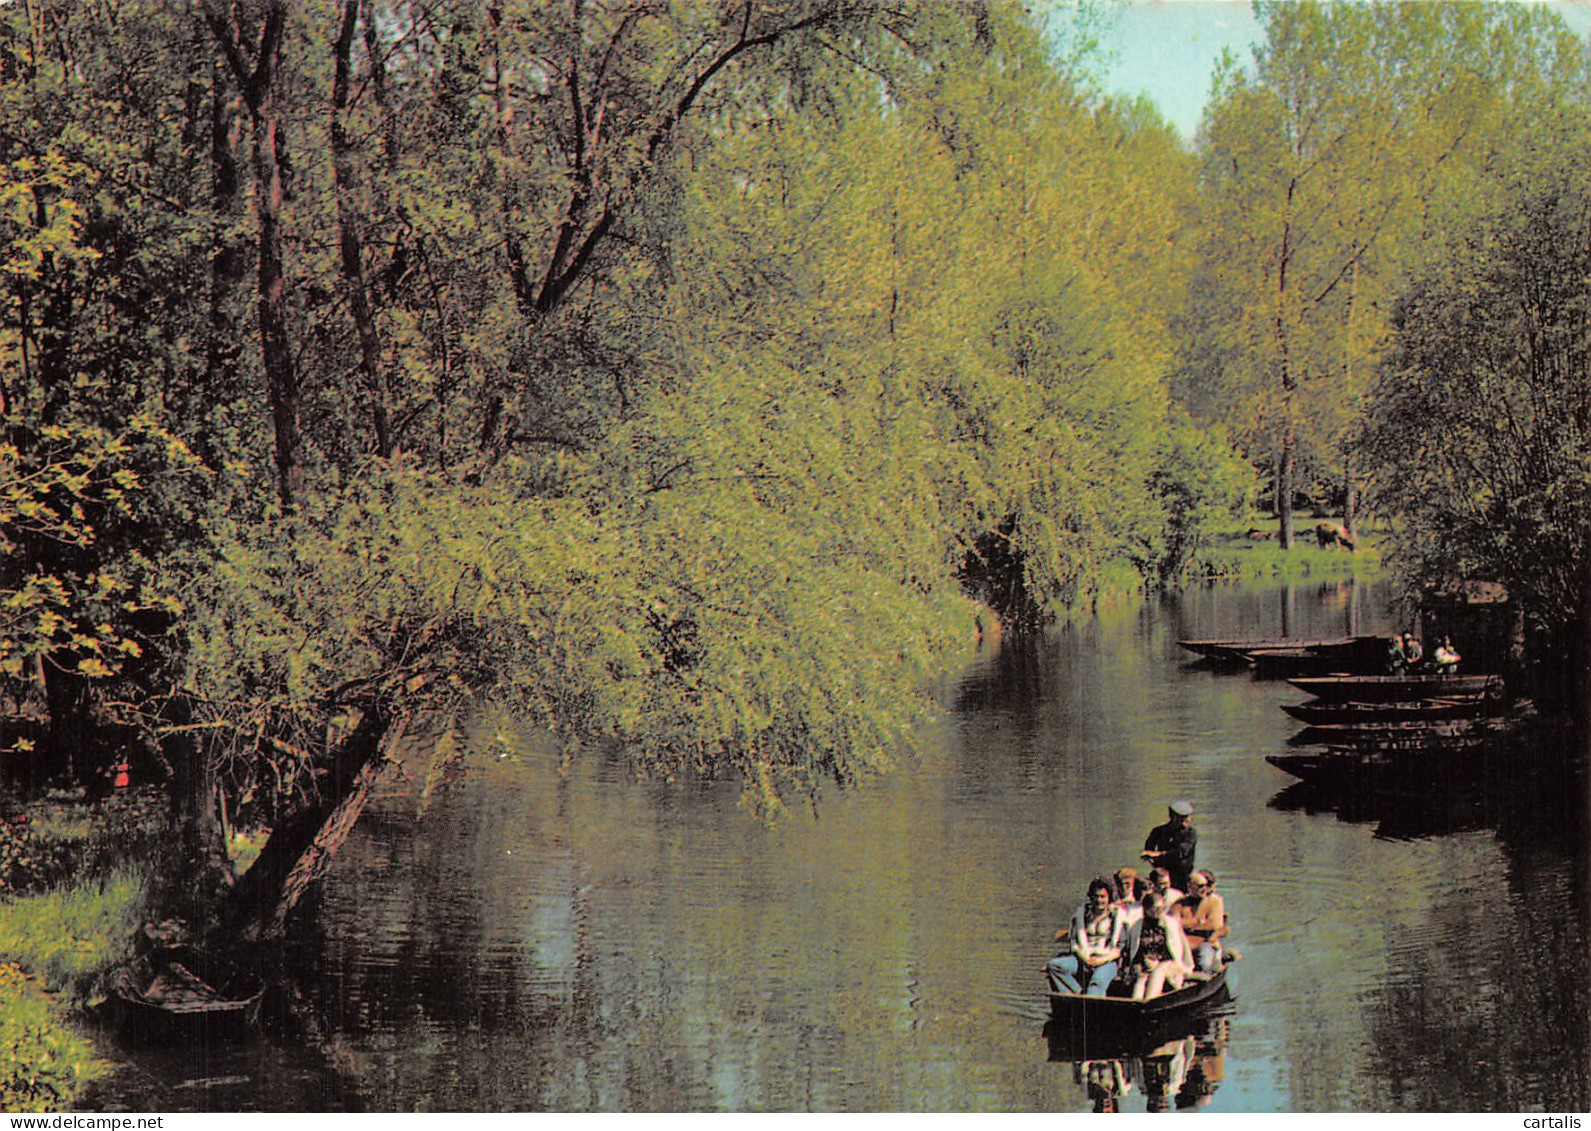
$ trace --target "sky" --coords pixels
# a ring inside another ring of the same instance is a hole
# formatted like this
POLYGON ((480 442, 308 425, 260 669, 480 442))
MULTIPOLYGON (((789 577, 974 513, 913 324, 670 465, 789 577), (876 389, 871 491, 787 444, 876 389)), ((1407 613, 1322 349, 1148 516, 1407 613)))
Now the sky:
MULTIPOLYGON (((1251 59, 1250 49, 1261 31, 1248 0, 1131 0, 1123 5, 1112 32, 1106 35, 1104 47, 1115 56, 1104 80, 1108 92, 1128 96, 1146 94, 1184 137, 1192 139, 1208 95, 1214 66, 1223 48, 1230 47, 1245 64, 1251 59)), ((1572 29, 1581 36, 1591 35, 1591 0, 1506 0, 1515 3, 1539 3, 1562 14, 1572 29)))

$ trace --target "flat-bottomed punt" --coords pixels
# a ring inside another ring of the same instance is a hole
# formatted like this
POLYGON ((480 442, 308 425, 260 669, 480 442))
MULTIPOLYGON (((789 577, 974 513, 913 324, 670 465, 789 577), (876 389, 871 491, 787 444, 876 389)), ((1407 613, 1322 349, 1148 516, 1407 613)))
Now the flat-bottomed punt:
POLYGON ((1289 679, 1291 685, 1320 699, 1335 702, 1375 703, 1380 702, 1402 702, 1463 696, 1499 694, 1503 687, 1498 676, 1481 674, 1451 675, 1374 675, 1310 677, 1289 679))
POLYGON ((1484 738, 1488 732, 1482 720, 1466 720, 1407 721, 1311 724, 1289 739, 1289 745, 1380 746, 1412 745, 1419 746, 1464 745, 1468 740, 1484 738))
POLYGON ((1450 721, 1477 718, 1489 712, 1490 705, 1484 697, 1475 695, 1403 702, 1368 703, 1312 701, 1300 704, 1282 704, 1282 710, 1296 719, 1312 725, 1355 724, 1386 722, 1450 721))
POLYGON ((1266 762, 1301 780, 1323 788, 1386 793, 1447 796, 1470 794, 1486 787, 1488 750, 1484 745, 1461 748, 1393 749, 1362 750, 1341 748, 1266 756, 1266 762))
POLYGON ((1377 636, 1347 636, 1335 638, 1313 639, 1287 637, 1262 639, 1178 639, 1179 646, 1206 658, 1225 663, 1250 664, 1255 653, 1265 651, 1304 652, 1317 657, 1335 657, 1345 667, 1354 668, 1373 659, 1376 663, 1384 663, 1391 639, 1377 636))
POLYGON ((1192 974, 1180 989, 1146 1000, 1114 996, 1102 996, 1050 992, 1052 1018, 1092 1034, 1120 1034, 1182 1017, 1224 1000, 1228 970, 1233 959, 1229 954, 1220 969, 1209 975, 1192 974))
POLYGON ((206 952, 190 946, 176 946, 140 957, 123 971, 113 988, 112 1001, 124 1035, 134 1044, 225 1043, 250 1035, 258 1017, 264 994, 263 981, 206 952))

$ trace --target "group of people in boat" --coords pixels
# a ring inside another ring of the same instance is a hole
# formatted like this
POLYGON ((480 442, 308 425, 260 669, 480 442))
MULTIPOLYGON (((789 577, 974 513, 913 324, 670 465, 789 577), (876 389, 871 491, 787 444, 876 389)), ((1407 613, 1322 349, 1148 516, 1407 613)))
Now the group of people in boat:
POLYGON ((1216 890, 1216 877, 1210 870, 1193 868, 1196 842, 1191 803, 1181 799, 1170 804, 1167 822, 1150 831, 1142 855, 1150 866, 1146 877, 1130 866, 1090 881, 1084 902, 1055 936, 1068 945, 1045 965, 1051 993, 1126 996, 1143 1001, 1182 987, 1189 978, 1207 976, 1220 969, 1223 959, 1221 939, 1227 934, 1224 899, 1216 890))
POLYGON ((1413 632, 1393 633, 1388 651, 1388 669, 1390 674, 1399 675, 1409 673, 1428 672, 1436 674, 1455 674, 1461 657, 1449 636, 1444 636, 1441 641, 1432 651, 1428 661, 1423 643, 1413 632))

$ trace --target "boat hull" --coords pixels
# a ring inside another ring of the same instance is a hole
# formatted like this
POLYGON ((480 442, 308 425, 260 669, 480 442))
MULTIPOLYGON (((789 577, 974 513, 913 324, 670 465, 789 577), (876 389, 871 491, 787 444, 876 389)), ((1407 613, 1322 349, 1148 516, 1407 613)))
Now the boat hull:
POLYGON ((221 959, 190 947, 175 947, 139 958, 123 971, 114 986, 109 1004, 124 1039, 136 1045, 217 1044, 245 1039, 254 1033, 264 995, 263 981, 230 966, 221 959))
POLYGON ((1208 659, 1220 662, 1243 664, 1251 662, 1257 652, 1307 653, 1311 655, 1336 659, 1340 665, 1357 667, 1361 663, 1384 664, 1390 642, 1388 638, 1369 636, 1351 636, 1325 639, 1281 638, 1255 639, 1179 639, 1178 645, 1208 659))
POLYGON ((1457 749, 1424 749, 1378 750, 1332 749, 1265 756, 1268 763, 1300 780, 1323 788, 1365 790, 1386 793, 1460 795, 1483 787, 1487 777, 1482 746, 1457 749))
POLYGON ((1455 696, 1477 696, 1501 693, 1501 682, 1496 676, 1477 674, 1473 675, 1425 676, 1335 676, 1295 678, 1288 681, 1296 688, 1330 702, 1385 703, 1439 699, 1455 696))
POLYGON ((1230 963, 1206 979, 1188 982, 1182 989, 1145 1001, 1119 997, 1096 997, 1059 993, 1050 993, 1051 1013, 1058 1032, 1114 1039, 1134 1036, 1191 1018, 1229 998, 1227 979, 1230 963))
POLYGON ((1487 701, 1479 696, 1400 702, 1372 703, 1313 701, 1301 704, 1282 704, 1282 710, 1296 719, 1311 725, 1354 724, 1385 722, 1447 721, 1478 718, 1487 713, 1487 701))
POLYGON ((1476 720, 1420 721, 1402 721, 1383 722, 1311 724, 1288 740, 1292 746, 1323 745, 1359 747, 1396 746, 1430 747, 1467 745, 1485 737, 1485 730, 1476 725, 1476 720))

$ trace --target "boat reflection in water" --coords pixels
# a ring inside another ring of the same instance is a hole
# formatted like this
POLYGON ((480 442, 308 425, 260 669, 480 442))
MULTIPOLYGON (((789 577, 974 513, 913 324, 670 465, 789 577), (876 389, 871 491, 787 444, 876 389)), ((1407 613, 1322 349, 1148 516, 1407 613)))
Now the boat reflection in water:
POLYGON ((1045 1027, 1051 1061, 1072 1062, 1074 1082, 1084 1087, 1095 1113, 1117 1113, 1136 1106, 1139 1095, 1147 1112, 1194 1109, 1208 1105, 1224 1077, 1224 1059, 1229 1037, 1233 1007, 1224 991, 1221 1000, 1194 1018, 1187 1018, 1170 1031, 1146 1032, 1106 1045, 1091 1041, 1087 1050, 1073 1043, 1071 1030, 1053 1020, 1045 1027))

